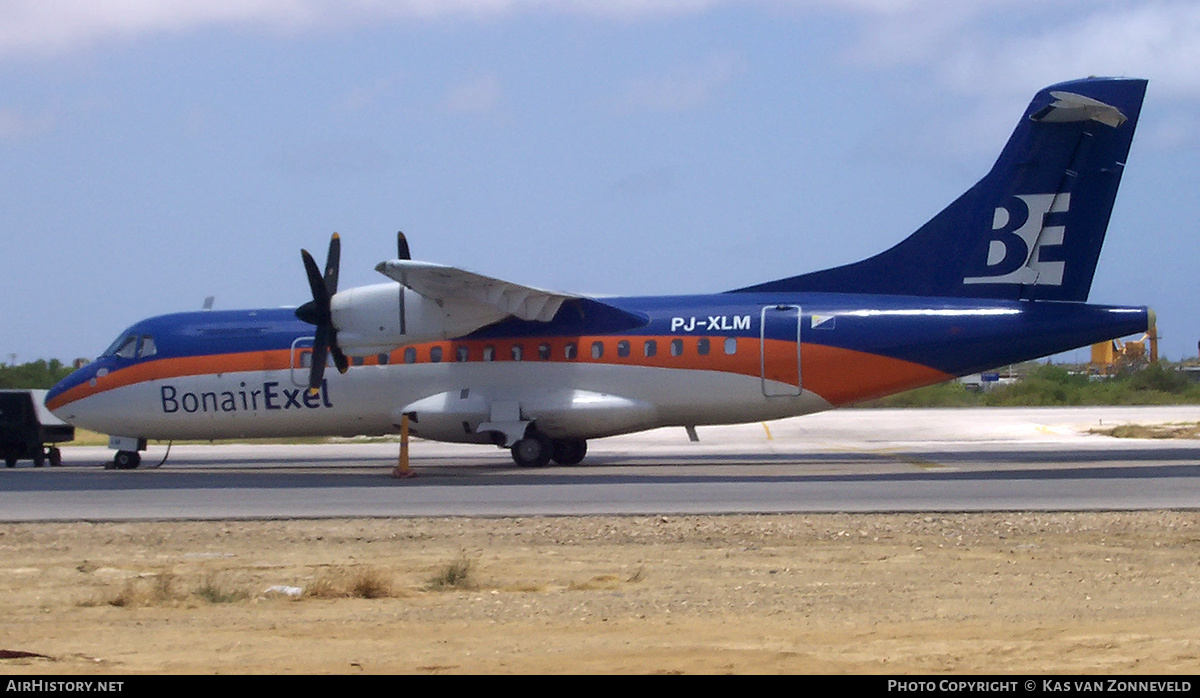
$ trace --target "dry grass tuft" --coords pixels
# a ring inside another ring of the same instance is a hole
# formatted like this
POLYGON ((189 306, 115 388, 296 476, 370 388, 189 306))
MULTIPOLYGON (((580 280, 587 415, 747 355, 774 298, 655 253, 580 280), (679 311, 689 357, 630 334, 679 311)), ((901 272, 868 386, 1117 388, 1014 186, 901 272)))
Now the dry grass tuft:
POLYGON ((165 572, 147 575, 143 575, 127 580, 118 590, 101 594, 77 604, 84 607, 105 606, 125 608, 180 605, 193 598, 214 604, 238 602, 248 600, 252 595, 244 589, 234 588, 219 582, 215 574, 207 575, 190 593, 183 590, 184 585, 176 575, 165 572))
POLYGON ((214 604, 232 603, 246 600, 250 598, 249 592, 243 589, 231 588, 217 580, 216 575, 209 574, 193 592, 195 596, 209 603, 214 604))
POLYGON ((395 595, 391 580, 380 571, 372 567, 352 569, 338 567, 318 576, 305 590, 304 596, 311 598, 358 598, 369 599, 388 598, 395 595))
POLYGON ((473 573, 474 562, 464 553, 453 561, 444 566, 440 572, 428 581, 427 588, 431 590, 473 590, 479 588, 473 573))
POLYGON ((597 575, 584 582, 573 582, 568 585, 568 590, 579 591, 604 590, 610 590, 620 587, 622 583, 619 577, 615 575, 607 574, 605 575, 597 575))
POLYGON ((1171 423, 1142 425, 1144 424, 1129 424, 1106 428, 1091 428, 1088 433, 1103 435, 1118 438, 1173 439, 1193 439, 1200 438, 1200 423, 1171 423))
POLYGON ((158 573, 127 580, 118 592, 80 604, 87 606, 106 605, 125 608, 133 607, 167 605, 181 602, 186 595, 178 591, 175 575, 168 573, 158 573))
POLYGON ((392 596, 392 586, 391 581, 375 568, 361 568, 355 572, 350 581, 349 589, 351 597, 367 599, 387 598, 392 596))

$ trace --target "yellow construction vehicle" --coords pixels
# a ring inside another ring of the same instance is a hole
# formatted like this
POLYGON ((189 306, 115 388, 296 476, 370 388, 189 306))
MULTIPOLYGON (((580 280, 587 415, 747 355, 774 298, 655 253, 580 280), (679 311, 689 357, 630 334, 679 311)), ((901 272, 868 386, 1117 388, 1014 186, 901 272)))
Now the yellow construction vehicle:
POLYGON ((1118 339, 1094 344, 1091 349, 1091 360, 1089 364, 1089 373, 1093 375, 1109 376, 1128 370, 1136 370, 1158 362, 1158 338, 1156 326, 1152 324, 1147 333, 1137 340, 1122 341, 1118 339))

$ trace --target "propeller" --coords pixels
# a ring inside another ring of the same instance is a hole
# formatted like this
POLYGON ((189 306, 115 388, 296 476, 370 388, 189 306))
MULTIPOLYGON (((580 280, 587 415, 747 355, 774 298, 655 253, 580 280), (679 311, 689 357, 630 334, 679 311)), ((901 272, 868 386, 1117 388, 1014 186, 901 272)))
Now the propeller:
POLYGON ((335 232, 331 239, 323 277, 311 254, 302 248, 301 253, 313 298, 295 310, 296 316, 303 321, 316 326, 309 380, 309 393, 317 393, 322 385, 328 355, 332 355, 336 368, 343 374, 348 370, 349 362, 337 343, 337 332, 332 322, 331 309, 331 300, 337 290, 340 261, 340 236, 335 232))

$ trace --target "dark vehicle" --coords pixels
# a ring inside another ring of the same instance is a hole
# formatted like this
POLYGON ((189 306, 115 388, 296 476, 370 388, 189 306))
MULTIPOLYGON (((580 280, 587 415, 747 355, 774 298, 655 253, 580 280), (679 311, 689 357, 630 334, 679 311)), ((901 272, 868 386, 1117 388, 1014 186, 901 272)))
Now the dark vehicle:
POLYGON ((73 441, 75 433, 74 427, 60 420, 44 407, 45 390, 0 390, 0 449, 7 467, 14 467, 19 459, 31 459, 36 467, 42 467, 48 459, 53 466, 61 465, 61 455, 59 449, 51 444, 73 441))

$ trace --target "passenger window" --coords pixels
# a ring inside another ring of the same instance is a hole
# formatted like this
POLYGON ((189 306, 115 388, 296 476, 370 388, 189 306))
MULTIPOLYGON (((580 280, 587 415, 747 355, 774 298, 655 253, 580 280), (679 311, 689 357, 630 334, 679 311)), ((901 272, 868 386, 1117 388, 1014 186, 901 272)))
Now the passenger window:
POLYGON ((724 350, 726 355, 732 355, 736 353, 737 349, 737 339, 734 337, 729 337, 724 340, 724 350))
POLYGON ((457 346, 456 353, 456 362, 465 362, 469 360, 469 347, 465 345, 457 346))
POLYGON ((547 360, 551 358, 551 346, 547 343, 543 343, 538 345, 538 355, 539 359, 543 360, 547 360))
POLYGON ((405 364, 412 364, 416 362, 417 358, 417 352, 415 347, 406 347, 404 351, 403 357, 405 364))
POLYGON ((617 345, 617 352, 619 357, 629 357, 631 352, 631 346, 629 341, 625 340, 620 340, 617 345))
POLYGON ((156 345, 153 336, 149 335, 143 335, 141 339, 141 345, 138 354, 139 358, 145 358, 153 356, 157 353, 156 345))
POLYGON ((511 350, 511 356, 513 361, 522 361, 523 357, 523 349, 522 345, 518 344, 513 344, 511 350))
POLYGON ((604 351, 604 346, 603 342, 597 341, 593 343, 591 349, 591 355, 593 359, 599 359, 603 357, 604 351))
POLYGON ((353 366, 363 366, 365 362, 365 357, 361 356, 351 356, 351 362, 353 366))
POLYGON ((705 337, 698 339, 697 346, 697 353, 700 355, 705 355, 709 354, 710 350, 710 340, 705 337))
POLYGON ((670 356, 681 356, 683 352, 683 343, 682 339, 673 339, 670 343, 670 356))
POLYGON ((482 354, 483 360, 489 362, 494 361, 495 357, 495 347, 491 345, 488 345, 483 348, 483 352, 482 354))
MULTIPOLYGON (((304 368, 311 368, 313 361, 312 350, 305 350, 300 353, 300 366, 304 368)), ((329 367, 333 366, 333 359, 331 354, 327 354, 326 359, 326 366, 329 367)))
POLYGON ((381 353, 377 355, 377 360, 379 365, 386 365, 390 362, 390 357, 388 353, 381 353))
POLYGON ((431 362, 436 363, 441 362, 442 358, 443 351, 441 346, 433 346, 430 351, 430 358, 431 362))
POLYGON ((577 344, 573 342, 566 344, 564 348, 564 357, 568 360, 573 360, 577 358, 577 344))
POLYGON ((646 340, 644 344, 643 351, 645 357, 652 357, 656 355, 657 351, 657 344, 655 340, 646 340))

